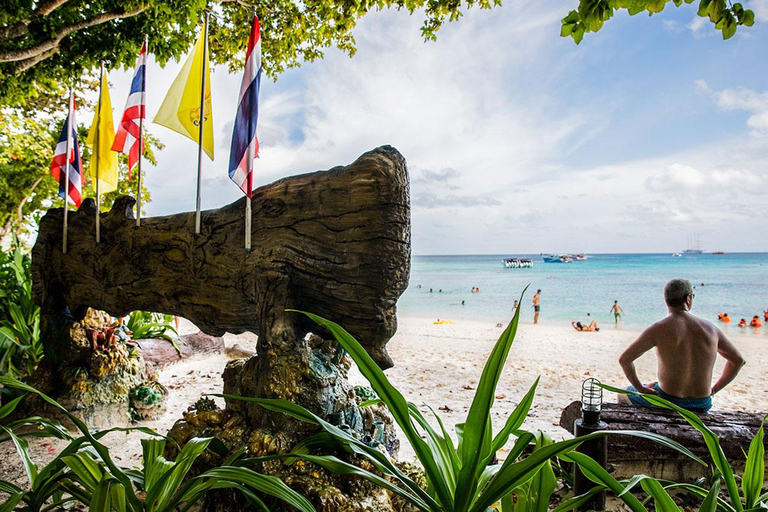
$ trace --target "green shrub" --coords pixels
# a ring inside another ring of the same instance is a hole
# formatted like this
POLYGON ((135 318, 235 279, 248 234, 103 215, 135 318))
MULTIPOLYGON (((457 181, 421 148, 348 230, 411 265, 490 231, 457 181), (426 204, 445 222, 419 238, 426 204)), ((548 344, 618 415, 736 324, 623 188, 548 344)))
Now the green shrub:
MULTIPOLYGON (((528 496, 530 506, 514 510, 547 510, 552 490, 553 473, 550 460, 556 456, 569 453, 584 441, 618 432, 601 432, 575 439, 554 443, 521 429, 533 401, 538 379, 520 402, 497 434, 493 434, 490 413, 499 379, 517 330, 519 310, 494 346, 480 378, 474 398, 465 422, 454 427, 459 440, 456 446, 438 416, 433 412, 438 429, 434 429, 414 404, 408 403, 358 342, 339 325, 309 313, 305 314, 334 335, 339 344, 348 352, 381 401, 385 403, 414 451, 425 473, 427 484, 426 490, 401 471, 386 454, 354 437, 300 406, 283 400, 241 397, 222 395, 227 398, 254 402, 269 410, 285 413, 297 419, 320 426, 325 431, 306 439, 288 455, 289 459, 305 459, 336 473, 360 476, 394 493, 419 510, 433 512, 484 512, 501 500, 512 501, 508 498, 511 493, 528 496), (344 449, 369 461, 381 474, 368 471, 333 456, 309 454, 313 450, 332 448, 344 449), (518 437, 503 464, 494 463, 496 452, 504 446, 512 435, 518 437), (530 444, 535 448, 529 455, 523 455, 530 444)), ((661 436, 644 432, 624 431, 619 434, 649 438, 679 451, 698 461, 697 457, 680 445, 661 436)), ((574 500, 575 505, 561 510, 570 510, 580 504, 574 500)))
MULTIPOLYGON (((243 449, 228 455, 221 467, 211 469, 193 478, 186 478, 193 464, 206 448, 214 448, 221 444, 212 442, 214 438, 194 438, 185 444, 174 461, 168 461, 163 456, 166 439, 153 431, 145 428, 114 428, 92 433, 84 423, 48 396, 17 380, 0 376, 0 385, 37 395, 63 413, 75 424, 81 435, 75 438, 57 422, 37 417, 16 421, 0 427, 1 441, 13 441, 28 476, 29 488, 23 489, 9 482, 0 480, 0 492, 7 492, 10 498, 0 505, 0 511, 12 511, 16 506, 34 512, 59 509, 69 502, 76 501, 90 507, 91 512, 108 512, 114 509, 120 512, 158 512, 186 510, 200 500, 208 490, 229 488, 238 490, 256 507, 264 510, 264 504, 254 491, 279 498, 302 512, 314 512, 312 505, 303 497, 291 489, 276 477, 260 474, 247 468, 232 465, 243 456, 243 449), (115 463, 106 446, 99 441, 106 435, 116 431, 139 431, 154 437, 142 440, 143 456, 142 466, 139 470, 120 467, 115 463), (42 435, 53 436, 69 441, 69 445, 41 470, 31 459, 25 437, 42 435), (16 429, 36 425, 40 430, 18 434, 16 429)), ((20 396, 0 409, 0 420, 8 416, 24 396, 20 396)))
POLYGON ((40 308, 32 298, 32 285, 29 255, 22 250, 15 236, 11 248, 8 252, 0 251, 0 375, 8 375, 22 379, 32 374, 43 357, 43 348, 40 336, 40 308))
MULTIPOLYGON (((740 488, 733 470, 720 445, 718 437, 707 427, 697 415, 653 394, 644 394, 634 393, 642 396, 652 404, 677 411, 692 426, 702 434, 714 465, 712 483, 709 489, 694 484, 665 482, 643 475, 636 476, 624 482, 619 482, 603 469, 592 459, 582 454, 568 454, 567 458, 579 464, 585 475, 602 489, 609 489, 614 492, 635 512, 647 512, 647 508, 630 491, 639 484, 653 502, 657 511, 671 511, 675 512, 679 510, 669 494, 669 490, 680 489, 703 500, 699 510, 703 512, 747 512, 768 510, 768 493, 760 494, 765 483, 764 450, 764 420, 750 444, 740 488), (727 499, 719 497, 721 484, 725 485, 727 499)), ((628 393, 625 390, 603 385, 604 388, 617 393, 628 393)))

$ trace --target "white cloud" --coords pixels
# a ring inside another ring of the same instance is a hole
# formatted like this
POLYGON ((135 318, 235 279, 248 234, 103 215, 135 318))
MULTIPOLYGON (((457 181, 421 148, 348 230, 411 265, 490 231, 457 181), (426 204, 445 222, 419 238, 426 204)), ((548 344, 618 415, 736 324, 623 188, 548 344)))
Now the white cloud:
MULTIPOLYGON (((712 58, 712 71, 679 59, 664 76, 640 75, 618 61, 631 46, 631 59, 659 58, 654 41, 625 41, 609 27, 575 47, 571 40, 558 37, 560 19, 568 12, 560 1, 511 2, 493 10, 469 9, 459 22, 441 27, 437 43, 423 43, 419 30, 423 17, 390 10, 365 16, 354 31, 359 50, 352 60, 336 50, 328 50, 326 59, 287 72, 276 82, 262 81, 259 126, 261 154, 256 163, 256 186, 290 175, 348 164, 365 151, 391 143, 406 156, 411 174, 414 253, 459 253, 540 252, 677 250, 693 228, 720 229, 724 248, 735 251, 755 216, 766 217, 767 203, 754 191, 765 189, 768 157, 768 94, 737 87, 742 75, 734 72, 728 89, 714 90, 708 85, 721 75, 722 59, 739 59, 736 45, 722 51, 701 46, 712 58), (671 114, 653 110, 673 103, 681 105, 680 115, 699 114, 692 123, 680 125, 691 134, 699 133, 699 123, 719 123, 725 112, 746 113, 742 129, 726 128, 716 141, 684 142, 663 151, 646 142, 633 153, 635 113, 625 107, 639 104, 644 115, 665 120, 671 114), (682 97, 659 103, 658 99, 675 93, 662 84, 690 80, 691 73, 701 73, 695 88, 703 94, 694 102, 682 97), (643 95, 629 95, 622 86, 636 80, 649 85, 643 95), (603 139, 613 131, 629 135, 609 145, 603 139)), ((167 144, 157 168, 144 166, 153 201, 146 209, 155 216, 194 209, 196 149, 191 140, 152 124, 149 128, 167 144)), ((204 208, 220 207, 241 197, 226 173, 230 132, 241 77, 218 70, 212 78, 217 159, 203 164, 204 208)), ((149 69, 150 119, 179 68, 170 64, 165 70, 149 69)), ((127 91, 131 71, 114 75, 113 103, 120 111, 127 91)), ((714 33, 707 20, 698 18, 688 27, 695 32, 714 33)), ((765 38, 755 29, 755 37, 740 44, 764 46, 765 38)), ((683 28, 663 21, 668 30, 683 28)), ((751 72, 765 77, 763 68, 751 72)))
POLYGON ((710 37, 715 34, 714 28, 708 18, 697 16, 699 15, 695 15, 691 21, 686 27, 697 37, 710 37))

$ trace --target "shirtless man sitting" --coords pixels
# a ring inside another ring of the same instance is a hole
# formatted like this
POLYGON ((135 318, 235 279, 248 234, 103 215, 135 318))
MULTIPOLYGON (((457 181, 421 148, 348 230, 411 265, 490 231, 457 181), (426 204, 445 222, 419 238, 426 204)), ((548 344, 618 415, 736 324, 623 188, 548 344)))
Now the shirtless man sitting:
MULTIPOLYGON (((696 412, 707 412, 712 406, 712 396, 729 384, 737 375, 746 361, 735 346, 716 326, 709 322, 692 315, 690 311, 694 297, 691 282, 681 279, 673 279, 665 285, 664 294, 669 313, 666 318, 651 325, 629 346, 619 358, 619 362, 630 384, 628 390, 657 395, 683 408, 696 412), (634 361, 654 346, 657 352, 658 366, 658 382, 643 385, 637 375, 634 361), (712 386, 713 369, 718 353, 726 360, 722 375, 712 386)), ((622 395, 618 396, 620 402, 651 406, 648 401, 638 395, 622 395)))

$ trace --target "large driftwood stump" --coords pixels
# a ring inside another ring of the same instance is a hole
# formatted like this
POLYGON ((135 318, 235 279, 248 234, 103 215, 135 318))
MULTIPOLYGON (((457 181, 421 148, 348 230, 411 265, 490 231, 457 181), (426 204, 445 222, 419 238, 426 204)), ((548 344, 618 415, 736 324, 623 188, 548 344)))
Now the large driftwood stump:
MULTIPOLYGON (((613 436, 608 439, 608 461, 620 477, 643 473, 678 481, 689 480, 702 474, 703 467, 676 451, 649 440, 627 436, 613 436)), ((625 404, 604 403, 600 419, 608 424, 606 430, 637 430, 657 433, 678 442, 706 461, 712 461, 703 436, 676 412, 658 407, 642 407, 625 404)), ((745 461, 744 453, 749 450, 749 444, 761 425, 763 415, 739 412, 713 411, 706 414, 697 414, 707 426, 717 435, 724 453, 733 466, 743 469, 745 461)), ((573 422, 581 416, 581 402, 575 401, 562 410, 560 426, 573 434, 573 422)))
MULTIPOLYGON (((410 213, 408 179, 405 160, 394 148, 384 146, 363 155, 349 166, 287 178, 254 191, 251 252, 243 249, 245 198, 219 209, 202 212, 202 234, 194 235, 194 213, 144 219, 138 228, 132 216, 133 198, 119 197, 110 212, 102 217, 101 244, 95 242, 95 205, 86 200, 78 211, 69 215, 69 253, 62 254, 62 209, 51 209, 41 220, 38 239, 33 251, 33 293, 44 312, 62 311, 67 305, 76 319, 88 305, 120 317, 133 310, 149 310, 186 317, 208 334, 255 332, 262 339, 293 339, 311 327, 305 316, 284 311, 291 308, 310 311, 339 323, 354 335, 383 368, 393 364, 384 346, 396 331, 395 304, 408 282, 410 263, 410 213)), ((46 356, 56 360, 66 356, 59 347, 49 343, 46 356)))
MULTIPOLYGON (((338 351, 336 343, 305 316, 285 309, 306 310, 338 323, 355 336, 382 368, 393 365, 385 346, 396 330, 396 301, 407 286, 410 267, 410 210, 406 161, 393 147, 381 147, 365 154, 349 166, 287 178, 254 191, 251 252, 243 248, 245 199, 202 214, 202 234, 194 235, 194 213, 144 219, 138 228, 130 212, 135 200, 121 196, 102 220, 102 243, 95 243, 95 206, 88 201, 70 216, 69 251, 62 254, 62 210, 50 210, 41 221, 38 239, 33 251, 33 292, 41 307, 46 355, 52 372, 64 381, 69 368, 79 368, 85 355, 71 343, 67 328, 89 305, 117 316, 139 309, 178 315, 190 320, 209 336, 250 331, 259 335, 256 356, 230 362, 223 375, 225 394, 289 399, 363 438, 384 424, 382 444, 394 456, 398 445, 390 418, 382 407, 357 408, 361 401, 346 377, 352 360, 338 351)), ((316 428, 241 400, 229 400, 223 411, 211 400, 202 399, 195 403, 172 428, 168 435, 183 445, 192 437, 215 435, 233 450, 244 446, 250 455, 286 452, 316 428)), ((356 510, 379 490, 342 478, 286 475, 282 462, 261 470, 281 476, 312 499, 319 510, 356 510)), ((226 510, 243 510, 234 496, 221 501, 226 510)), ((214 454, 206 453, 198 462, 215 463, 214 454)), ((174 457, 175 444, 168 444, 168 457, 174 457)), ((393 510, 388 504, 376 510, 393 510)))

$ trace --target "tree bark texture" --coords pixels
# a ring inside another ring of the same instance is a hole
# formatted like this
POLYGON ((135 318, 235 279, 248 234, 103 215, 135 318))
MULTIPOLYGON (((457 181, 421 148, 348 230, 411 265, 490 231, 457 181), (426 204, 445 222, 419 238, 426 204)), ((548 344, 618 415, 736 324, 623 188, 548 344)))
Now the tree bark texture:
MULTIPOLYGON (((245 199, 202 213, 202 234, 194 235, 194 212, 144 219, 138 228, 132 217, 133 198, 122 196, 101 220, 101 244, 95 242, 95 206, 92 200, 85 200, 79 210, 70 214, 68 253, 62 254, 62 209, 52 209, 42 218, 32 260, 33 294, 55 332, 57 315, 68 309, 76 319, 90 306, 120 317, 136 309, 179 315, 192 321, 205 333, 213 336, 250 331, 259 334, 259 350, 268 350, 271 344, 296 343, 306 331, 319 330, 304 316, 285 309, 307 310, 340 324, 361 342, 380 367, 393 366, 385 346, 396 330, 396 301, 407 286, 410 268, 410 208, 408 178, 405 159, 392 147, 384 146, 366 153, 347 166, 286 178, 253 191, 252 251, 243 248, 245 199)), ((62 363, 70 356, 63 336, 46 337, 46 357, 62 363)))

